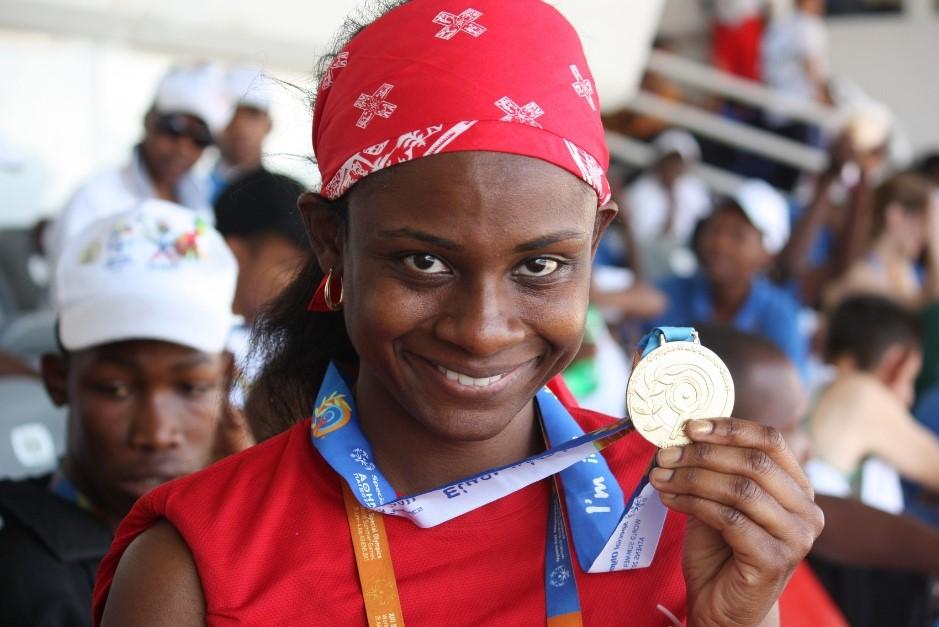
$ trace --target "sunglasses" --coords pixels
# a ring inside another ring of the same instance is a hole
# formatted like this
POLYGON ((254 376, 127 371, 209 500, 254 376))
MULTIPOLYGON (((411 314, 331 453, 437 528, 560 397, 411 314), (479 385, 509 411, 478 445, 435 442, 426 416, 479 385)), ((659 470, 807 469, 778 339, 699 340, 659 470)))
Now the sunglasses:
POLYGON ((186 137, 196 145, 201 148, 205 148, 213 144, 213 140, 210 131, 204 126, 193 122, 183 115, 165 115, 157 118, 155 122, 155 129, 162 134, 175 138, 186 137))

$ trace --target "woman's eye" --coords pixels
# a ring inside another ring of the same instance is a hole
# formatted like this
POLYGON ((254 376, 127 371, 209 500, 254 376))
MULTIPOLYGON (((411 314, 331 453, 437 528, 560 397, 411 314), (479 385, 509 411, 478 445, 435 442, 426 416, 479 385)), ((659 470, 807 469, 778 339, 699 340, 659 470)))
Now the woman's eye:
POLYGON ((441 274, 449 272, 449 269, 443 261, 433 255, 424 253, 410 255, 404 258, 404 263, 411 269, 424 274, 441 274))
POLYGON ((560 265, 560 261, 547 257, 537 257, 524 262, 519 268, 518 273, 524 276, 541 277, 550 275, 557 270, 560 265))

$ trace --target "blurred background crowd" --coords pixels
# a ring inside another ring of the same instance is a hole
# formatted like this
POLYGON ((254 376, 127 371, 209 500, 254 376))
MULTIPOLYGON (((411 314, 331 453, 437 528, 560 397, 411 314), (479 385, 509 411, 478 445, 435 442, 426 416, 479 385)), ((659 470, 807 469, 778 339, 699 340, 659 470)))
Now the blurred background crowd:
MULTIPOLYGON (((556 3, 581 29, 595 70, 612 159, 610 177, 621 212, 599 247, 583 348, 563 377, 583 405, 613 415, 625 415, 625 393, 636 341, 653 326, 691 326, 729 364, 737 384, 737 415, 777 426, 805 465, 829 524, 800 577, 809 592, 783 600, 820 624, 939 626, 939 251, 939 6, 934 0, 682 0, 556 3)), ((14 0, 0 10, 0 63, 5 77, 0 106, 0 480, 0 548, 43 563, 32 579, 0 559, 0 606, 40 604, 79 609, 116 524, 139 493, 270 435, 251 429, 250 380, 261 364, 249 351, 251 324, 310 254, 295 199, 318 184, 309 157, 309 71, 327 36, 297 37, 304 28, 328 34, 355 3, 311 3, 277 12, 239 6, 241 23, 175 3, 150 16, 140 3, 14 0), (96 323, 104 310, 122 312, 126 329, 96 323), (185 419, 202 426, 177 437, 171 426, 185 419), (74 526, 80 550, 61 537, 61 525, 74 526), (62 583, 39 593, 62 568, 62 583), (266 33, 262 17, 282 14, 266 33), (114 282, 114 268, 130 271, 114 282)), ((229 4, 205 3, 224 15, 229 4)))

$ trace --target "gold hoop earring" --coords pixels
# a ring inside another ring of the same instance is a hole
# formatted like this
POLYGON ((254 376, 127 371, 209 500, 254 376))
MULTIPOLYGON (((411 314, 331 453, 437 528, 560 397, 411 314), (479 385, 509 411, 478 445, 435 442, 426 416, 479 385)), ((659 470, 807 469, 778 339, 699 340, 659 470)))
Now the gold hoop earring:
POLYGON ((344 288, 341 276, 337 277, 339 281, 339 287, 340 289, 338 301, 333 302, 331 296, 331 286, 333 279, 333 270, 331 267, 325 279, 323 295, 324 300, 329 310, 334 312, 342 310, 344 298, 344 288))

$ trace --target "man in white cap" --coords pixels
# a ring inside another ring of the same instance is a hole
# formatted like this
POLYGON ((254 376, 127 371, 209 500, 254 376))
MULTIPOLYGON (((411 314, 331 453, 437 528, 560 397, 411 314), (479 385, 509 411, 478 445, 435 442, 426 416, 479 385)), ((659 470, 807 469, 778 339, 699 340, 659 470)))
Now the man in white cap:
POLYGON ((798 366, 804 369, 808 345, 798 326, 799 305, 794 296, 769 281, 764 275, 788 240, 790 229, 789 209, 785 199, 773 188, 764 182, 756 179, 743 183, 734 196, 719 204, 698 230, 694 244, 701 268, 699 273, 689 277, 665 279, 660 286, 669 301, 668 309, 650 326, 689 326, 708 323, 727 324, 740 330, 759 334, 774 342, 798 366))
POLYGON ((695 175, 688 170, 700 160, 700 149, 695 139, 685 131, 673 129, 660 134, 652 143, 657 161, 629 187, 624 218, 628 220, 632 234, 637 246, 643 277, 648 280, 656 280, 689 266, 694 269, 693 257, 687 250, 696 223, 711 211, 711 200, 705 184, 695 175))
POLYGON ((139 496, 161 483, 203 468, 222 453, 220 439, 229 436, 235 419, 226 409, 225 393, 231 374, 231 358, 224 348, 233 321, 232 306, 237 274, 236 261, 220 235, 190 210, 164 201, 148 200, 131 210, 98 221, 68 241, 58 263, 54 297, 61 354, 43 356, 42 377, 51 400, 68 408, 66 450, 58 472, 32 480, 0 482, 0 556, 0 625, 91 625, 91 591, 98 563, 110 544, 114 529, 139 496))
POLYGON ((230 69, 226 77, 226 86, 230 99, 236 106, 230 122, 218 138, 217 143, 221 158, 211 176, 213 202, 232 181, 258 170, 262 166, 263 144, 272 127, 270 112, 272 101, 272 83, 259 67, 241 66, 230 69))
POLYGON ((231 118, 232 108, 224 83, 224 73, 216 65, 207 64, 198 66, 173 68, 159 83, 153 105, 144 118, 144 137, 135 148, 130 162, 120 168, 106 170, 95 175, 80 187, 55 221, 46 238, 46 251, 53 265, 69 239, 95 220, 130 209, 144 199, 157 198, 177 203, 199 214, 211 223, 212 215, 207 182, 193 175, 191 170, 204 151, 225 128, 231 118))

